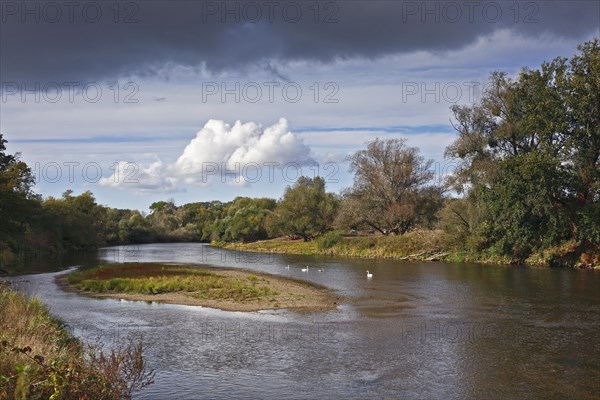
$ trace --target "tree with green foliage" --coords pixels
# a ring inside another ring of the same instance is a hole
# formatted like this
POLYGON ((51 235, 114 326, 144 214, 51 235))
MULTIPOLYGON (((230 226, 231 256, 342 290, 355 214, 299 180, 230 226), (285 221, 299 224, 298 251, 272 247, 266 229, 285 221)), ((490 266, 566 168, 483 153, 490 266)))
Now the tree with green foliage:
POLYGON ((132 214, 132 210, 122 209, 108 208, 100 206, 103 211, 103 228, 104 238, 103 242, 109 245, 113 245, 120 244, 119 233, 120 230, 119 225, 122 220, 126 220, 130 218, 132 214))
POLYGON ((28 219, 36 197, 32 190, 34 179, 32 172, 25 162, 20 161, 20 153, 14 155, 6 154, 6 141, 0 132, 0 214, 2 221, 0 225, 0 240, 8 235, 17 233, 23 230, 23 225, 28 219))
POLYGON ((254 199, 246 197, 237 197, 232 201, 224 204, 221 209, 221 215, 211 226, 211 231, 210 238, 214 240, 228 242, 241 241, 245 242, 266 239, 268 236, 266 229, 266 216, 276 207, 276 202, 271 199, 254 199))
POLYGON ((486 239, 495 251, 500 254, 510 255, 518 259, 524 259, 537 249, 547 248, 569 238, 569 222, 566 216, 557 205, 556 195, 568 189, 565 185, 566 172, 558 160, 543 153, 531 152, 504 159, 500 162, 497 177, 489 188, 477 187, 477 195, 486 206, 489 219, 482 231, 486 239))
POLYGON ((579 46, 580 53, 571 59, 559 58, 543 64, 539 70, 524 69, 515 80, 502 73, 498 72, 491 74, 489 86, 480 102, 472 106, 454 106, 455 128, 459 134, 458 139, 447 148, 446 155, 461 161, 457 172, 450 182, 457 190, 469 192, 468 200, 485 207, 486 218, 480 222, 481 241, 502 254, 523 259, 533 252, 555 245, 569 239, 588 242, 597 246, 600 242, 600 141, 600 45, 597 39, 579 46))
POLYGON ((310 178, 301 176, 294 185, 287 187, 283 197, 269 218, 269 231, 274 235, 287 235, 300 237, 307 241, 332 229, 333 223, 339 207, 339 201, 334 194, 326 192, 324 179, 320 177, 310 178))
POLYGON ((39 207, 38 197, 32 191, 34 180, 33 174, 27 164, 21 161, 19 153, 12 155, 6 153, 6 141, 0 132, 0 265, 14 263, 18 254, 28 251, 27 234, 31 218, 39 207))
POLYGON ((151 213, 147 218, 155 232, 157 237, 161 239, 161 241, 174 241, 172 233, 181 227, 180 220, 177 218, 176 213, 178 209, 173 200, 165 201, 154 202, 150 207, 151 213))
POLYGON ((64 193, 61 199, 50 197, 42 202, 42 213, 36 220, 36 227, 51 233, 56 245, 59 249, 72 250, 91 249, 95 248, 103 241, 104 229, 104 219, 105 209, 97 204, 93 194, 87 191, 77 196, 73 196, 73 192, 69 190, 64 193))
POLYGON ((133 211, 128 219, 122 219, 119 224, 119 241, 124 244, 135 243, 150 243, 156 241, 156 234, 152 227, 150 222, 138 211, 133 211))
POLYGON ((563 104, 565 127, 561 150, 561 159, 569 168, 572 193, 564 199, 562 204, 568 209, 574 230, 573 234, 579 240, 600 244, 600 184, 600 41, 596 39, 578 46, 580 53, 569 59, 559 59, 554 62, 565 72, 561 79, 557 79, 556 85, 563 104))

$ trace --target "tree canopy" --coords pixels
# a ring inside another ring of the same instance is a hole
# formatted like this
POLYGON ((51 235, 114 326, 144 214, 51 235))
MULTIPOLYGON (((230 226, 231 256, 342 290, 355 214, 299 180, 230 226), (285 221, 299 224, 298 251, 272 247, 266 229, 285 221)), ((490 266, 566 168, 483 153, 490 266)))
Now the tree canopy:
POLYGON ((383 140, 377 139, 367 144, 366 149, 358 151, 349 157, 350 169, 355 175, 353 187, 344 193, 344 201, 337 225, 354 227, 365 225, 384 234, 403 234, 419 222, 426 208, 441 199, 441 191, 429 184, 433 178, 433 173, 430 169, 433 161, 424 159, 417 148, 407 146, 405 139, 393 139, 383 140))
POLYGON ((479 226, 483 242, 502 253, 524 258, 536 250, 543 249, 569 239, 598 244, 600 240, 600 88, 600 45, 597 39, 578 46, 580 53, 570 59, 560 58, 545 63, 537 70, 525 69, 513 80, 504 73, 496 72, 490 76, 490 86, 480 102, 472 106, 456 106, 452 108, 459 138, 446 149, 446 155, 460 160, 460 166, 450 182, 455 188, 468 194, 465 201, 478 202, 484 211, 485 217, 479 226))
POLYGON ((284 195, 271 217, 270 224, 271 229, 279 234, 302 237, 306 242, 331 229, 338 207, 339 202, 335 195, 326 192, 324 179, 320 177, 310 178, 301 176, 294 185, 286 188, 284 195))

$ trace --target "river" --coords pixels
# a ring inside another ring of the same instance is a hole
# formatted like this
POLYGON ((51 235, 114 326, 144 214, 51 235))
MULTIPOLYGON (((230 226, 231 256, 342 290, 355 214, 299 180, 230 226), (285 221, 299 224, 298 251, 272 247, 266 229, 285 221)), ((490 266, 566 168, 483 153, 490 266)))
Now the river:
POLYGON ((13 286, 42 298, 54 314, 62 318, 76 335, 91 341, 100 336, 105 343, 123 342, 129 337, 143 336, 148 367, 156 371, 155 383, 136 395, 138 399, 450 399, 504 399, 531 398, 558 399, 599 399, 600 388, 600 276, 599 272, 465 264, 348 259, 243 253, 187 243, 111 247, 99 250, 100 260, 196 263, 247 269, 304 279, 328 287, 347 299, 335 312, 303 314, 281 311, 242 313, 187 306, 94 299, 62 291, 53 281, 58 272, 12 277, 13 286), (367 269, 374 274, 372 280, 366 277, 367 269), (309 273, 300 271, 308 264, 309 273))

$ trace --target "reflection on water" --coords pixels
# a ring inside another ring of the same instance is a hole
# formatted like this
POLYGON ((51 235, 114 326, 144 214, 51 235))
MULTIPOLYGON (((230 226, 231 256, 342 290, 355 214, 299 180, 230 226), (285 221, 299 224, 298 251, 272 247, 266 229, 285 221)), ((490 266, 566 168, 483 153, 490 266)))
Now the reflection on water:
POLYGON ((68 252, 56 254, 49 254, 38 252, 34 252, 21 255, 19 262, 11 267, 5 267, 7 270, 0 270, 0 276, 6 275, 27 274, 50 272, 54 272, 63 270, 68 266, 76 265, 87 266, 92 266, 97 265, 98 259, 98 251, 86 251, 68 252))
POLYGON ((598 398, 600 375, 600 348, 597 341, 600 330, 600 274, 588 271, 548 270, 456 264, 334 259, 242 253, 216 249, 200 244, 158 244, 109 248, 100 251, 100 258, 112 261, 184 262, 255 270, 308 280, 328 287, 349 299, 337 311, 315 314, 298 314, 287 312, 236 313, 197 307, 92 299, 61 291, 53 283, 56 273, 15 277, 15 285, 49 303, 53 312, 69 323, 75 334, 91 339, 100 335, 106 341, 121 341, 130 336, 144 336, 148 365, 157 371, 156 383, 138 395, 140 399, 245 398, 293 399, 326 398, 362 399, 366 398, 441 399, 468 398, 504 399, 513 398, 598 398), (372 280, 366 280, 366 269, 375 274, 372 280), (308 273, 300 271, 306 265, 311 266, 308 273))

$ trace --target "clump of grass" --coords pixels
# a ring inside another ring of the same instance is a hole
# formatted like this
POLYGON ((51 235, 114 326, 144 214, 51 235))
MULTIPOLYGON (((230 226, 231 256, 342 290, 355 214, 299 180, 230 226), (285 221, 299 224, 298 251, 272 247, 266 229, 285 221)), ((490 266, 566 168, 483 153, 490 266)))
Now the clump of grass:
POLYGON ((101 400, 118 399, 130 399, 133 393, 153 382, 153 372, 146 372, 142 342, 134 343, 107 353, 95 346, 81 343, 68 334, 61 321, 52 316, 45 305, 36 298, 28 298, 24 295, 8 289, 0 288, 0 398, 29 399, 97 399, 101 400))
POLYGON ((222 275, 193 267, 153 264, 110 264, 91 269, 74 272, 69 277, 69 282, 80 290, 95 293, 116 293, 153 295, 167 293, 184 293, 193 297, 207 299, 217 299, 239 301, 251 301, 278 294, 265 284, 266 280, 260 279, 255 275, 249 275, 245 279, 222 275))

